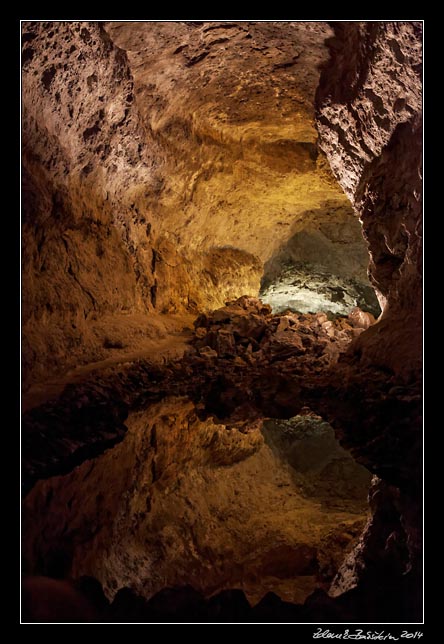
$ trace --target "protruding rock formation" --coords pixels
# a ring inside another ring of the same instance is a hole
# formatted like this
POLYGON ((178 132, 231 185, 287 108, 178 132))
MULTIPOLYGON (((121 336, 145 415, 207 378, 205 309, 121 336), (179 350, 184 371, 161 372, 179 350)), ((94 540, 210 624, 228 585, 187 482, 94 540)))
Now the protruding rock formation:
POLYGON ((367 362, 386 365, 407 377, 421 369, 422 263, 422 188, 421 171, 422 135, 422 29, 420 23, 336 23, 334 38, 329 41, 331 57, 322 74, 316 97, 320 146, 326 154, 332 169, 361 219, 370 254, 370 278, 379 295, 383 313, 381 322, 364 336, 358 346, 367 362))
MULTIPOLYGON (((421 560, 422 436, 421 407, 422 262, 422 184, 421 180, 422 124, 422 27, 420 23, 397 22, 393 23, 336 23, 334 38, 329 41, 331 56, 322 73, 316 97, 320 143, 336 176, 361 219, 370 254, 370 277, 379 295, 383 311, 381 320, 362 334, 353 346, 340 378, 348 378, 342 394, 344 409, 336 415, 340 435, 346 444, 353 447, 356 456, 383 479, 372 492, 373 518, 351 565, 359 584, 381 584, 383 559, 388 583, 398 587, 400 596, 407 592, 420 611, 421 560), (353 410, 363 402, 371 417, 357 425, 353 410), (384 393, 383 379, 393 376, 395 386, 384 393), (361 382, 361 392, 354 396, 352 390, 361 382)), ((345 571, 341 588, 345 589, 344 579, 354 577, 345 571)))

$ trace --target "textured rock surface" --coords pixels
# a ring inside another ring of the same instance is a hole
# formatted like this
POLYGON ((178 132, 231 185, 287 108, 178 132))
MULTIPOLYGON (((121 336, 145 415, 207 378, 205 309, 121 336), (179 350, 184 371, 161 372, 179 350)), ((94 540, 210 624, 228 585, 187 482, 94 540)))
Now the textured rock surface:
POLYGON ((379 303, 372 288, 364 282, 348 277, 342 278, 320 265, 288 261, 284 263, 279 262, 279 271, 273 278, 269 275, 264 276, 259 294, 262 301, 272 306, 274 312, 283 312, 287 310, 303 313, 325 312, 331 317, 350 314, 355 307, 363 308, 365 312, 373 312, 377 318, 380 313, 379 303))
POLYGON ((176 164, 169 195, 164 196, 161 227, 174 232, 179 244, 187 243, 195 247, 230 246, 248 251, 264 260, 269 258, 278 244, 289 236, 291 226, 296 226, 304 212, 314 208, 325 209, 324 216, 336 206, 346 206, 346 201, 332 181, 324 157, 319 157, 315 146, 317 134, 313 122, 313 99, 318 80, 318 66, 327 58, 324 43, 331 31, 325 23, 180 23, 109 23, 106 28, 116 44, 126 50, 135 81, 136 100, 144 121, 149 124, 156 137, 169 146, 173 145, 176 164), (179 206, 177 198, 181 200, 182 219, 178 220, 175 211, 179 206), (169 197, 175 207, 166 209, 169 197))
POLYGON ((421 181, 422 123, 422 28, 420 23, 338 23, 335 28, 335 36, 329 43, 331 57, 323 72, 317 92, 317 122, 321 147, 326 153, 333 171, 360 217, 369 248, 371 280, 380 294, 383 311, 382 321, 361 339, 358 346, 367 361, 385 365, 407 374, 421 369, 422 261, 422 185, 421 181))
MULTIPOLYGON (((328 57, 323 41, 332 32, 325 23, 115 23, 101 23, 23 23, 23 349, 25 382, 39 380, 56 371, 83 362, 107 359, 110 348, 104 345, 109 326, 119 327, 117 342, 129 343, 124 324, 140 325, 140 342, 150 330, 152 312, 171 313, 212 309, 241 294, 257 294, 264 262, 270 259, 280 246, 307 226, 323 226, 327 248, 338 232, 331 223, 353 221, 352 211, 316 146, 313 100, 319 74, 318 65, 328 57)), ((350 266, 364 274, 367 260, 362 246, 349 252, 350 266)))
POLYGON ((65 477, 38 483, 27 497, 24 506, 24 560, 26 573, 71 576, 91 575, 99 579, 110 600, 120 588, 127 586, 146 598, 165 587, 189 585, 207 595, 225 588, 243 588, 253 605, 271 590, 287 601, 301 603, 317 586, 326 587, 365 523, 369 473, 354 462, 335 440, 332 429, 319 419, 304 416, 285 424, 285 435, 280 424, 268 423, 266 436, 271 445, 286 445, 292 456, 265 445, 260 422, 244 424, 241 429, 198 419, 195 407, 188 399, 166 399, 142 412, 132 414, 127 420, 128 434, 121 444, 94 461, 88 461, 65 477))
MULTIPOLYGON (((156 161, 147 153, 146 134, 133 103, 133 84, 125 55, 113 46, 107 34, 95 24, 69 23, 25 23, 23 27, 23 289, 24 375, 32 368, 50 368, 66 360, 67 354, 90 355, 99 343, 91 327, 97 316, 117 312, 144 311, 146 307, 136 281, 137 258, 130 253, 123 240, 133 222, 125 220, 125 213, 129 214, 134 193, 157 185, 156 169, 162 162, 162 152, 153 145, 156 161)), ((136 229, 146 232, 148 222, 140 222, 136 229)), ((145 252, 151 256, 145 233, 145 252)))
POLYGON ((353 339, 360 337, 368 323, 367 319, 356 311, 350 317, 329 321, 326 315, 272 315, 268 306, 253 298, 244 297, 208 315, 203 314, 196 319, 194 338, 183 359, 158 365, 146 360, 110 368, 66 388, 60 398, 29 411, 23 418, 23 448, 25 488, 36 479, 63 472, 89 454, 86 445, 91 445, 91 455, 96 454, 104 438, 122 437, 122 422, 129 409, 139 408, 168 394, 189 395, 207 411, 236 424, 265 416, 290 418, 306 404, 334 425, 343 441, 366 467, 394 485, 401 485, 412 492, 419 489, 421 441, 421 394, 417 383, 405 384, 394 374, 373 367, 359 370, 346 353, 353 339))

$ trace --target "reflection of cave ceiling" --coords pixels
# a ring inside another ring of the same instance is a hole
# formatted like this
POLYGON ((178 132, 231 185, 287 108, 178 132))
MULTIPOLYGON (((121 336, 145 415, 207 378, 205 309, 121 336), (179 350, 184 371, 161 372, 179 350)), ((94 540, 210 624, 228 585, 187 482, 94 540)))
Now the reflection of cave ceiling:
POLYGON ((39 482, 25 501, 24 565, 29 572, 55 574, 62 561, 56 555, 62 551, 72 576, 92 575, 101 581, 108 597, 113 598, 119 588, 129 586, 147 598, 166 586, 180 586, 185 582, 209 595, 227 587, 244 588, 251 603, 256 603, 270 590, 288 601, 302 602, 316 588, 331 581, 343 557, 365 525, 370 474, 339 446, 330 427, 320 419, 305 417, 279 424, 269 422, 267 430, 256 422, 242 432, 210 420, 198 421, 194 405, 185 398, 171 398, 127 418, 128 433, 122 443, 99 458, 88 461, 66 476, 39 482))

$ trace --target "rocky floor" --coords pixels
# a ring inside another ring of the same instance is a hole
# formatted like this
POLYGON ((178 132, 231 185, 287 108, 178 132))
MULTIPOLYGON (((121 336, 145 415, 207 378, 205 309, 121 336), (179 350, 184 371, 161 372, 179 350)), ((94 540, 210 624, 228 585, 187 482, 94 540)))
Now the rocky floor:
POLYGON ((21 407, 23 413, 59 397, 66 386, 81 383, 90 377, 102 373, 112 367, 131 364, 140 359, 160 364, 181 358, 192 336, 192 323, 195 316, 188 314, 170 316, 149 316, 142 315, 110 316, 95 327, 95 333, 102 336, 101 348, 96 353, 92 362, 83 362, 71 359, 68 363, 69 368, 32 384, 22 392, 21 407))
POLYGON ((69 472, 73 466, 101 452, 123 437, 126 430, 124 422, 130 410, 139 410, 170 395, 188 396, 195 402, 203 419, 211 413, 233 427, 257 418, 291 418, 306 405, 331 423, 349 447, 358 449, 357 455, 363 464, 372 463, 374 473, 381 474, 397 485, 402 478, 411 479, 410 467, 415 463, 418 455, 413 449, 420 439, 416 432, 421 396, 420 385, 397 376, 386 368, 359 362, 359 335, 368 327, 377 336, 379 325, 371 315, 356 308, 349 316, 328 320, 326 314, 272 314, 269 306, 254 298, 242 297, 209 315, 203 314, 196 319, 193 339, 182 358, 163 363, 147 359, 115 365, 93 374, 82 381, 67 385, 60 396, 24 413, 22 426, 23 484, 26 491, 38 479, 69 472), (408 455, 404 448, 395 450, 390 467, 383 458, 377 467, 374 463, 376 454, 388 439, 401 445, 398 435, 401 431, 412 436, 408 455), (356 350, 348 353, 352 341, 356 350))

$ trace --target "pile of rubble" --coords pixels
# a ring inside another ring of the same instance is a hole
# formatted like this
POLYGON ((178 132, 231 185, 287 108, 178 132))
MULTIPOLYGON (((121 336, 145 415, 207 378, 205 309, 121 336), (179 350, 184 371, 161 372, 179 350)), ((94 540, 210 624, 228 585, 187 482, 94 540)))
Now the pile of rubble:
POLYGON ((194 323, 195 332, 192 344, 201 358, 208 359, 223 359, 232 361, 239 366, 253 366, 259 363, 271 363, 295 358, 304 363, 308 360, 315 367, 324 368, 334 363, 347 348, 352 340, 375 321, 372 314, 363 312, 357 306, 348 317, 329 320, 325 313, 309 314, 301 314, 289 312, 273 315, 270 306, 253 297, 244 296, 234 301, 227 302, 225 306, 209 314, 201 314, 194 323))

